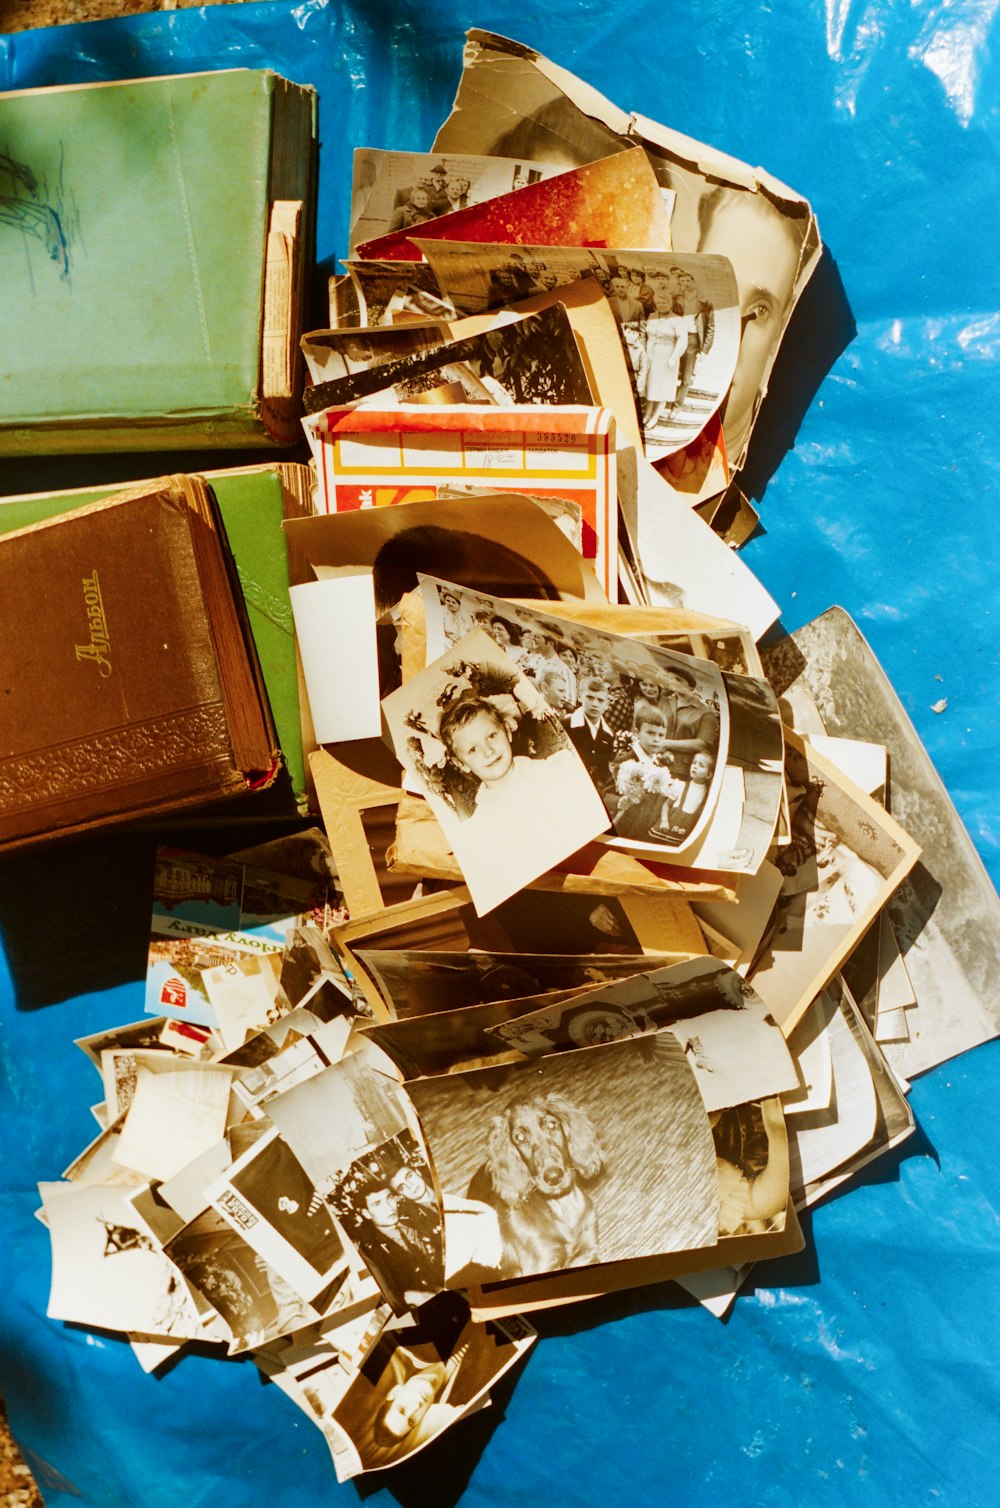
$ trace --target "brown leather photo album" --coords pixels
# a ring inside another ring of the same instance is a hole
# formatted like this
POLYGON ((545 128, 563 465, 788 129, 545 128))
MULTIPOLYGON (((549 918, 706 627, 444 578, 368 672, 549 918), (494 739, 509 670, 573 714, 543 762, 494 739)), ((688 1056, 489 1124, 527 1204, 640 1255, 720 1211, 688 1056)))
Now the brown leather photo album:
POLYGON ((0 852, 114 823, 176 811, 270 784, 278 770, 277 740, 229 548, 210 489, 198 478, 175 475, 0 538, 0 591, 7 626, 0 642, 0 852))

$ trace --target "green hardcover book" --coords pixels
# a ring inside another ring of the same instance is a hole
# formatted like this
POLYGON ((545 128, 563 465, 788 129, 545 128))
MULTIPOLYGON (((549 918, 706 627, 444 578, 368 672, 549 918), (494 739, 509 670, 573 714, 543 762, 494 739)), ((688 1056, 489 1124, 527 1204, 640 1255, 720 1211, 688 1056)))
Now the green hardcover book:
POLYGON ((288 444, 297 435, 301 373, 298 349, 312 249, 316 119, 316 94, 269 71, 227 70, 222 72, 20 91, 0 97, 0 455, 288 444))
MULTIPOLYGON (((309 511, 309 468, 290 464, 277 464, 205 474, 221 513, 246 607, 280 748, 297 806, 304 809, 306 788, 294 634, 288 587, 287 559, 282 530, 283 520, 309 511)), ((0 499, 0 536, 107 498, 136 484, 0 499)))

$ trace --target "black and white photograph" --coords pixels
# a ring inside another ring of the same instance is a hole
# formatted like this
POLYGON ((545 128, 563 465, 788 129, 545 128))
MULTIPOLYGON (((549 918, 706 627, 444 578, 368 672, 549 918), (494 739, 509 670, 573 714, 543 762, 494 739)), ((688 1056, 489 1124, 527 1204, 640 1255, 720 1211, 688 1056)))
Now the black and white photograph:
POLYGON ((765 1233, 783 1228, 789 1194, 789 1157, 787 1136, 780 1102, 776 1097, 761 1101, 737 1105, 710 1114, 716 1151, 719 1199, 719 1235, 724 1237, 765 1233))
POLYGON ((303 402, 308 413, 368 400, 412 402, 457 380, 467 395, 457 400, 505 406, 536 403, 591 405, 595 401, 566 311, 556 304, 550 308, 473 336, 433 346, 334 380, 323 380, 307 390, 303 402))
MULTIPOLYGON (((422 354, 442 345, 448 338, 448 325, 411 322, 395 326, 372 326, 361 328, 341 328, 310 332, 301 342, 311 383, 317 385, 334 382, 367 373, 380 366, 391 365, 404 358, 422 354)), ((306 388, 303 403, 308 403, 312 388, 306 388)))
POLYGON ((345 1265, 343 1243, 323 1199, 284 1140, 272 1128, 233 1163, 221 1181, 206 1191, 206 1200, 268 1264, 306 1300, 314 1299, 345 1265))
POLYGON ((742 1102, 788 1092, 798 1087, 799 1075, 780 1030, 753 989, 730 967, 713 959, 704 957, 634 976, 519 1016, 491 1031, 498 1041, 527 1055, 598 1045, 663 1029, 670 1030, 686 1053, 707 1110, 714 1111, 742 1102))
POLYGON ((406 1165, 420 1170, 427 1191, 434 1187, 431 1174, 409 1128, 392 1066, 374 1044, 363 1043, 349 1057, 269 1103, 268 1112, 314 1186, 335 1213, 345 1235, 358 1250, 395 1308, 404 1308, 421 1302, 444 1285, 441 1216, 436 1199, 415 1208, 413 1199, 392 1182, 406 1165))
POLYGON ((314 1013, 325 1019, 344 1012, 349 1008, 351 992, 340 965, 331 950, 324 933, 317 925, 305 924, 291 929, 287 936, 280 969, 281 989, 293 1008, 307 1006, 314 1013))
POLYGON ((867 930, 875 916, 917 861, 920 849, 887 813, 790 732, 786 737, 786 777, 791 807, 791 842, 779 849, 774 861, 784 877, 771 930, 748 976, 787 1034, 867 930))
POLYGON ((563 171, 557 166, 524 159, 474 155, 398 152, 367 148, 354 149, 350 238, 349 244, 352 255, 359 244, 398 229, 407 229, 426 221, 514 191, 563 171))
POLYGON ((439 1182, 495 1207, 504 1241, 502 1276, 510 1278, 714 1244, 718 1235, 718 1188, 711 1130, 694 1075, 680 1044, 668 1034, 656 1034, 497 1068, 415 1081, 408 1086, 439 1182))
POLYGON ((336 1176, 327 1197, 345 1232, 394 1308, 417 1307, 444 1287, 443 1217, 428 1164, 411 1131, 407 1130, 387 1141, 371 1148, 336 1176))
POLYGON ((482 951, 467 953, 371 949, 356 952, 375 981, 392 1013, 401 1019, 507 1000, 517 1000, 548 990, 581 990, 656 968, 656 959, 642 953, 633 956, 510 954, 482 951))
POLYGON ((458 311, 450 298, 443 294, 431 267, 426 263, 353 259, 344 263, 348 269, 356 293, 360 326, 389 326, 410 322, 449 321, 458 318, 458 311))
MULTIPOLYGON (((738 291, 739 357, 722 416, 729 460, 734 469, 742 465, 750 435, 787 320, 817 263, 822 249, 815 218, 808 202, 781 183, 647 119, 639 135, 661 187, 674 193, 670 238, 677 251, 725 256, 733 266, 738 291)), ((545 58, 516 42, 485 32, 476 32, 476 47, 464 70, 452 114, 435 138, 435 147, 444 150, 527 154, 567 169, 637 140, 634 125, 625 137, 601 119, 600 108, 615 109, 602 101, 595 102, 594 92, 560 68, 557 75, 545 58), (520 75, 512 91, 511 59, 516 58, 520 75)))
POLYGON ((175 1339, 198 1338, 204 1329, 198 1310, 180 1272, 142 1229, 128 1200, 129 1189, 95 1184, 41 1184, 40 1191, 52 1245, 52 1281, 47 1312, 50 1317, 75 1323, 175 1339))
POLYGON ((913 869, 890 900, 888 911, 918 1001, 907 1013, 908 1040, 884 1043, 885 1054, 894 1069, 908 1078, 995 1036, 1000 1026, 1000 1008, 994 987, 1000 966, 997 895, 930 757, 915 733, 908 714, 861 631, 844 610, 834 607, 767 651, 766 668, 780 696, 811 700, 817 729, 836 737, 875 738, 889 750, 893 813, 922 848, 921 863, 913 869))
POLYGON ((326 1198, 339 1177, 364 1153, 393 1139, 406 1129, 406 1116, 399 1099, 398 1084, 382 1057, 373 1046, 367 1052, 363 1046, 354 1053, 277 1097, 267 1106, 269 1115, 317 1190, 326 1198))
POLYGON ((489 1397, 487 1389, 509 1369, 532 1343, 536 1333, 524 1319, 515 1318, 487 1324, 468 1323, 457 1336, 429 1334, 424 1329, 380 1337, 350 1388, 333 1410, 333 1420, 352 1448, 353 1462, 349 1475, 399 1464, 436 1438, 446 1427, 489 1397))
MULTIPOLYGON (((645 953, 655 965, 666 952, 676 957, 678 938, 676 927, 677 909, 669 899, 626 895, 620 899, 604 893, 571 889, 542 889, 519 892, 487 914, 479 916, 464 890, 446 890, 406 901, 377 917, 364 918, 338 929, 337 941, 375 1019, 385 1019, 385 1004, 376 981, 368 972, 366 957, 370 951, 447 951, 457 955, 471 951, 508 954, 539 953, 558 958, 598 955, 611 962, 645 953)), ((683 940, 684 952, 694 951, 683 940)))
POLYGON ((230 1354, 239 1354, 274 1337, 317 1321, 320 1316, 215 1210, 209 1209, 196 1218, 166 1244, 165 1252, 187 1280, 224 1320, 231 1334, 230 1354))
POLYGON ((580 757, 604 805, 613 833, 628 844, 682 853, 693 848, 709 824, 722 783, 730 734, 729 700, 721 672, 713 663, 592 628, 580 627, 541 612, 425 577, 423 583, 428 658, 443 653, 455 612, 482 628, 541 694, 550 720, 559 722, 580 757))
POLYGON ((254 1036, 226 1059, 239 1067, 232 1084, 234 1095, 253 1116, 262 1112, 274 1099, 339 1062, 344 1053, 351 1028, 351 1017, 338 1016, 329 1021, 320 1020, 307 1008, 303 1007, 284 1016, 276 1023, 254 1036))
POLYGON ((690 862, 700 867, 755 874, 765 861, 787 805, 783 761, 783 731, 777 702, 767 681, 724 673, 725 693, 729 709, 729 735, 722 789, 712 820, 690 862))
POLYGON ((471 242, 417 240, 439 286, 463 314, 475 314, 590 277, 599 281, 619 324, 633 381, 648 455, 653 459, 670 456, 696 438, 721 405, 732 381, 741 339, 736 281, 725 257, 653 251, 608 251, 579 247, 483 245, 471 242))
POLYGON ((557 1003, 566 997, 568 991, 548 991, 518 999, 484 1003, 367 1026, 364 1034, 379 1045, 392 1060, 405 1080, 438 1074, 458 1072, 512 1056, 506 1044, 494 1035, 494 1030, 507 1021, 557 1003))
POLYGON ((398 758, 435 813, 461 868, 478 912, 487 912, 606 830, 609 821, 604 804, 560 717, 520 668, 483 629, 474 630, 381 702, 386 722, 398 758))

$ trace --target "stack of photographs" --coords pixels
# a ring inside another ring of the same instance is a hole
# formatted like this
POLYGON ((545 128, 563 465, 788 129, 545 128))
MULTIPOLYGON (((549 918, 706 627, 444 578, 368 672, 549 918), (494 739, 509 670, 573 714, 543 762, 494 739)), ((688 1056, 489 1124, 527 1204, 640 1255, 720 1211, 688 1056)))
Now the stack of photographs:
POLYGON ((742 461, 779 338, 820 249, 809 205, 780 184, 650 122, 637 122, 518 43, 474 32, 455 110, 429 153, 357 152, 348 277, 335 283, 332 327, 303 340, 313 380, 305 428, 316 462, 316 513, 285 523, 315 828, 218 859, 161 849, 155 874, 144 1020, 78 1042, 101 1079, 97 1137, 41 1196, 53 1247, 52 1317, 125 1333, 148 1371, 194 1340, 253 1359, 324 1434, 339 1480, 402 1463, 477 1409, 536 1339, 527 1314, 669 1279, 724 1316, 752 1266, 803 1248, 798 1214, 913 1133, 906 1077, 999 1033, 988 990, 999 902, 868 646, 839 609, 761 651, 779 608, 695 508, 726 487, 742 461), (492 115, 493 84, 514 56, 522 85, 492 115), (765 271, 747 285, 749 248, 765 271))

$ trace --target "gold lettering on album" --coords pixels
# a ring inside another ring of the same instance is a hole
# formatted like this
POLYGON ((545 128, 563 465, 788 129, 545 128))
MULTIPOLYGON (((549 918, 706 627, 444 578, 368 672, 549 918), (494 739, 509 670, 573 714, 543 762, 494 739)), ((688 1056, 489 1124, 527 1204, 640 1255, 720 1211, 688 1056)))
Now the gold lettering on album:
POLYGON ((75 656, 78 661, 91 661, 96 664, 102 677, 107 677, 113 672, 109 654, 111 648, 98 574, 96 568, 90 577, 83 578, 84 601, 89 624, 90 640, 88 644, 75 646, 75 656))

